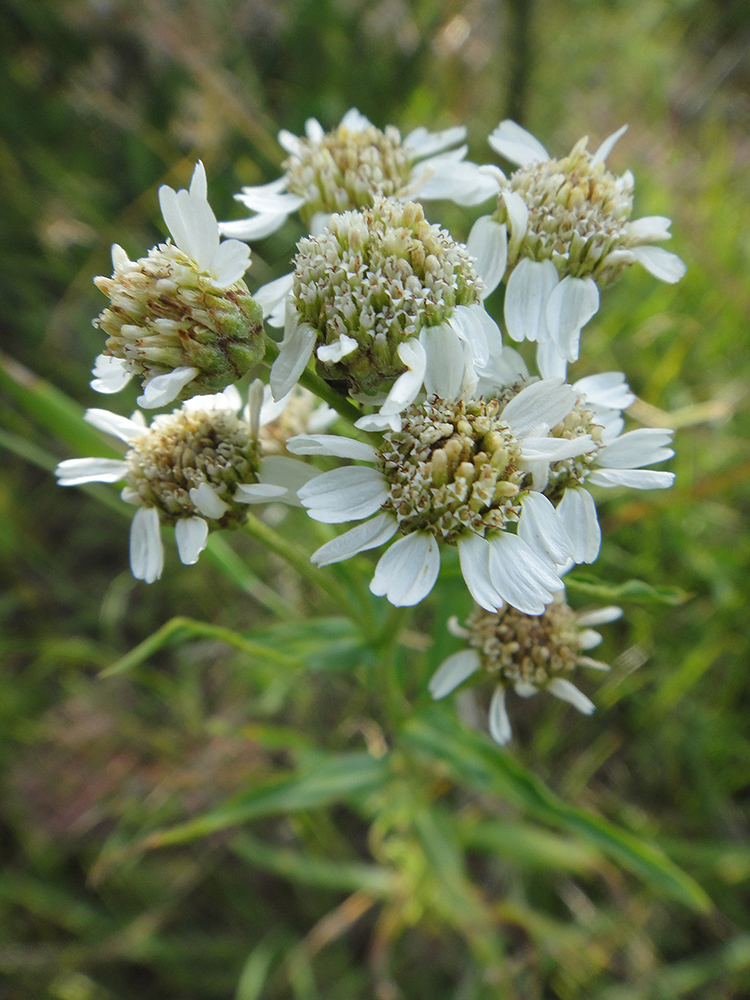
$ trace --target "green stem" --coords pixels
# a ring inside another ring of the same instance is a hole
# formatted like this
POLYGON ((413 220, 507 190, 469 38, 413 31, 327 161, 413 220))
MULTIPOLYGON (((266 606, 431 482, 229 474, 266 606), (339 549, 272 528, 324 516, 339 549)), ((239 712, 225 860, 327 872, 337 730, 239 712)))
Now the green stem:
POLYGON ((292 565, 302 577, 327 594, 360 629, 364 637, 372 634, 372 624, 369 614, 352 603, 350 594, 327 570, 316 567, 311 563, 308 555, 292 542, 288 541, 257 517, 249 513, 244 525, 246 531, 260 543, 292 565))
MULTIPOLYGON (((361 411, 321 378, 307 367, 302 373, 298 382, 335 410, 351 424, 362 416, 361 411)), ((266 345, 265 363, 270 366, 279 353, 279 344, 267 338, 266 345)))
POLYGON ((398 669, 398 654, 401 634, 412 608, 389 607, 381 633, 379 655, 376 668, 387 717, 392 729, 396 729, 410 711, 411 707, 403 691, 398 669))

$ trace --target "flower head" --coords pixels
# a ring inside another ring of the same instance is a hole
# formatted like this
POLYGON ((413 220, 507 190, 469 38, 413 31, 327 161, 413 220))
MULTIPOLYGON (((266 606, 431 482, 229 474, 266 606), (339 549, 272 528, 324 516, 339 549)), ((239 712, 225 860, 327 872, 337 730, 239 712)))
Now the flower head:
POLYGON ((475 164, 465 161, 466 147, 453 148, 465 137, 466 128, 458 127, 435 133, 419 127, 402 140, 399 130, 391 125, 382 132, 352 107, 335 129, 326 133, 315 119, 307 120, 305 137, 297 137, 283 129, 279 134, 279 142, 289 155, 282 165, 283 176, 270 184, 243 188, 236 198, 255 213, 249 220, 221 223, 223 233, 243 239, 258 239, 276 231, 291 213, 297 211, 314 234, 326 226, 329 214, 370 207, 378 197, 409 199, 418 193, 420 200, 451 199, 462 205, 479 204, 497 192, 497 184, 493 178, 481 173, 475 164))
POLYGON ((299 241, 286 318, 285 335, 270 378, 274 393, 281 396, 296 380, 314 352, 321 377, 346 384, 349 391, 385 400, 381 413, 393 415, 414 399, 424 383, 427 392, 453 399, 476 382, 475 366, 488 356, 488 339, 501 334, 482 306, 483 283, 465 246, 453 240, 446 231, 428 223, 420 205, 378 199, 373 208, 333 215, 321 236, 299 241))
MULTIPOLYGON (((674 480, 674 473, 649 469, 645 467, 667 460, 674 454, 670 447, 672 431, 665 428, 639 428, 623 433, 625 423, 622 412, 636 400, 621 372, 607 372, 583 378, 569 386, 576 400, 562 420, 550 426, 549 437, 569 441, 573 448, 578 440, 587 442, 586 449, 550 460, 543 458, 526 464, 532 486, 552 502, 570 540, 572 561, 576 563, 592 563, 599 554, 601 535, 595 500, 587 487, 606 487, 625 486, 638 489, 669 488, 674 480)), ((509 370, 520 367, 511 384, 503 386, 491 385, 490 379, 482 387, 486 395, 508 402, 539 381, 529 376, 522 361, 519 365, 509 365, 509 370)), ((518 357, 511 349, 514 360, 518 357)))
POLYGON ((506 280, 505 319, 509 336, 518 341, 526 339, 551 346, 561 360, 576 361, 580 331, 599 309, 599 290, 613 281, 632 264, 638 261, 657 278, 673 284, 685 274, 685 265, 677 255, 650 244, 670 239, 670 219, 660 216, 631 220, 634 180, 630 170, 618 177, 607 168, 605 161, 625 127, 619 129, 592 154, 587 149, 588 136, 581 139, 566 158, 553 159, 534 137, 512 121, 505 120, 489 135, 490 146, 519 168, 507 178, 497 170, 500 186, 497 211, 476 221, 467 245, 480 262, 494 260, 490 289, 506 280))
POLYGON ((189 395, 214 393, 241 378, 263 355, 262 310, 241 279, 250 262, 248 246, 234 239, 220 242, 217 223, 206 197, 206 176, 201 162, 196 165, 189 191, 162 186, 159 195, 162 212, 173 240, 152 248, 146 257, 133 262, 118 244, 112 246, 113 276, 95 278, 95 285, 110 298, 110 304, 93 323, 107 334, 106 351, 97 359, 92 387, 103 393, 118 392, 135 374, 144 378, 144 392, 138 403, 150 409, 189 395))
POLYGON ((533 385, 506 404, 497 400, 459 400, 453 403, 432 396, 422 405, 411 404, 403 413, 400 429, 387 432, 379 449, 350 439, 310 434, 287 442, 294 454, 329 454, 369 461, 372 466, 349 466, 325 473, 299 491, 300 499, 312 517, 330 524, 376 516, 321 547, 311 558, 320 566, 336 562, 400 536, 379 560, 370 590, 397 605, 414 605, 429 593, 439 573, 439 544, 457 546, 465 583, 480 606, 495 610, 506 602, 529 613, 540 613, 562 584, 555 569, 570 557, 570 544, 550 502, 531 486, 528 463, 582 453, 592 444, 584 437, 571 442, 548 438, 547 429, 564 418, 575 403, 575 392, 555 379, 533 385))
POLYGON ((97 428, 115 436, 130 446, 123 459, 84 458, 60 462, 56 471, 60 485, 71 486, 92 482, 126 482, 121 498, 138 507, 131 526, 130 558, 133 575, 149 583, 161 577, 164 553, 160 536, 160 524, 174 525, 179 557, 184 564, 195 564, 206 543, 209 530, 237 527, 245 518, 248 504, 277 500, 296 505, 296 489, 317 473, 314 469, 294 459, 276 455, 265 457, 258 437, 263 386, 257 379, 251 386, 248 406, 240 413, 242 401, 234 385, 219 394, 193 397, 170 414, 157 415, 148 428, 139 411, 129 419, 105 410, 89 409, 85 419, 97 428))
POLYGON ((489 723, 491 736, 501 745, 511 740, 511 729, 505 703, 505 690, 511 686, 521 697, 529 697, 543 689, 588 715, 594 711, 594 705, 569 679, 579 666, 608 670, 607 665, 584 654, 601 642, 601 636, 589 626, 612 622, 622 615, 621 608, 609 607, 587 612, 574 612, 560 594, 540 615, 527 615, 511 607, 494 612, 476 608, 462 628, 454 618, 448 625, 453 634, 467 641, 468 648, 453 654, 444 660, 430 681, 429 690, 436 700, 445 697, 479 669, 489 674, 496 685, 490 706, 489 723))

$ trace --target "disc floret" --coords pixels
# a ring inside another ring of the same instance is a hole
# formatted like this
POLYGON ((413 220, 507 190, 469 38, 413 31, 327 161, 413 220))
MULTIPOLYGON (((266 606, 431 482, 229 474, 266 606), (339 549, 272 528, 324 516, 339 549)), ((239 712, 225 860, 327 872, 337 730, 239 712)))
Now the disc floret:
POLYGON ((148 430, 135 442, 124 458, 128 467, 124 499, 138 505, 157 508, 162 523, 175 524, 181 519, 197 515, 206 519, 211 529, 237 527, 247 516, 247 504, 234 499, 238 484, 257 483, 261 460, 260 446, 250 424, 238 414, 228 410, 189 408, 184 407, 169 414, 157 416, 148 430), (212 496, 208 508, 202 498, 208 495, 207 486, 212 496))
MULTIPOLYGON (((521 196, 528 212, 526 233, 520 241, 511 240, 509 245, 508 272, 523 256, 537 261, 552 260, 561 276, 592 277, 601 285, 610 283, 630 262, 608 256, 616 249, 630 245, 628 222, 632 213, 634 180, 629 171, 617 178, 602 160, 598 160, 587 150, 588 136, 578 141, 569 155, 561 159, 552 158, 542 162, 535 161, 520 167, 508 179, 508 190, 521 196)), ((509 214, 505 199, 501 195, 495 217, 499 223, 509 223, 509 214)))
POLYGON ((323 134, 317 142, 301 136, 296 151, 283 162, 282 167, 286 174, 288 191, 305 198, 299 214, 308 225, 316 213, 337 213, 372 205, 377 197, 394 197, 409 181, 413 154, 403 146, 399 129, 388 125, 384 132, 369 123, 360 130, 351 128, 343 122, 333 130, 323 134))
POLYGON ((402 415, 402 430, 385 434, 376 465, 389 486, 389 495, 382 509, 395 515, 401 535, 416 531, 427 531, 440 540, 453 545, 467 530, 484 537, 488 531, 504 529, 508 523, 517 521, 520 513, 520 496, 526 475, 521 466, 521 447, 501 415, 502 405, 498 400, 460 400, 452 404, 433 397, 420 406, 411 406, 402 415))
POLYGON ((300 320, 315 330, 319 371, 327 380, 346 382, 353 392, 374 393, 384 391, 407 369, 397 352, 401 346, 425 329, 437 327, 449 320, 459 306, 478 305, 483 287, 467 249, 444 230, 426 221, 421 205, 378 199, 372 208, 333 216, 321 237, 300 240, 295 265, 292 296, 300 320))

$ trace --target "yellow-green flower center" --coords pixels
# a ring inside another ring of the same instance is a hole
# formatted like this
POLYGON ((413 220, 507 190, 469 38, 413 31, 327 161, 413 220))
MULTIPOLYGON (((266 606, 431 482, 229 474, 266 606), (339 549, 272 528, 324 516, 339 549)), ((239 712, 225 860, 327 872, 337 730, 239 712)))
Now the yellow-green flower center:
POLYGON ((580 649, 580 630, 575 612, 564 602, 555 602, 547 606, 543 615, 534 616, 527 615, 509 606, 495 613, 476 608, 466 623, 469 645, 478 651, 483 668, 499 680, 508 684, 525 683, 544 688, 554 677, 567 677, 579 663, 580 649))
POLYGON ((424 327, 435 326, 450 318, 457 306, 479 303, 482 285, 466 247, 456 242, 446 231, 427 222, 421 205, 378 199, 372 208, 333 216, 321 237, 300 240, 295 264, 293 294, 299 317, 317 330, 317 347, 338 344, 344 336, 357 346, 338 361, 319 365, 319 374, 329 380, 346 382, 352 390, 371 393, 389 389, 394 379, 406 369, 396 352, 404 341, 417 336, 424 327))
POLYGON ((163 522, 171 524, 182 518, 201 514, 190 496, 190 490, 208 484, 216 495, 229 508, 216 520, 208 519, 211 527, 236 527, 247 515, 247 505, 234 501, 236 485, 256 483, 261 458, 259 444, 247 422, 230 411, 207 411, 183 408, 173 413, 157 416, 148 430, 135 442, 124 458, 128 464, 126 499, 146 507, 157 507, 163 522))
POLYGON ((500 415, 502 405, 495 400, 448 403, 433 396, 423 404, 410 406, 402 415, 402 431, 385 433, 376 466, 390 485, 390 495, 383 508, 396 516, 400 532, 427 531, 452 544, 468 529, 483 536, 488 531, 503 529, 508 522, 517 521, 520 510, 520 496, 525 474, 520 468, 520 446, 500 415))
POLYGON ((301 149, 285 161, 283 167, 288 177, 288 190, 305 198, 305 204, 301 210, 302 217, 308 224, 315 212, 337 213, 371 206, 377 197, 392 197, 408 182, 410 171, 410 157, 402 145, 399 130, 389 125, 384 132, 371 125, 356 133, 341 125, 317 142, 300 138, 301 149))

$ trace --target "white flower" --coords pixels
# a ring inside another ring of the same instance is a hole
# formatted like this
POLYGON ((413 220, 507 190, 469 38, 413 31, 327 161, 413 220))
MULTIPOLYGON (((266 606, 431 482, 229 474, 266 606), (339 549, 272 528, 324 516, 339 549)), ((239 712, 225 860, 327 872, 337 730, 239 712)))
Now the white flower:
POLYGON ((372 518, 322 546, 311 558, 318 566, 336 563, 400 536, 379 560, 369 589, 398 606, 415 605, 430 592, 440 569, 439 543, 457 546, 463 577, 476 602, 491 611, 508 603, 528 613, 540 613, 562 585, 555 568, 568 560, 571 546, 551 503, 541 493, 526 486, 528 464, 584 453, 593 444, 584 438, 564 442, 548 437, 549 428, 563 420, 575 404, 575 392, 557 380, 534 383, 505 405, 497 400, 460 400, 454 403, 431 397, 422 406, 412 405, 402 414, 402 429, 386 433, 379 449, 352 439, 312 434, 288 441, 291 453, 335 455, 371 463, 338 468, 305 485, 297 494, 313 518, 330 524, 372 518))
POLYGON ((501 185, 497 212, 476 221, 467 244, 486 275, 490 291, 505 277, 505 320, 509 336, 516 341, 529 340, 552 347, 562 359, 577 360, 581 329, 599 309, 599 290, 635 262, 639 262, 656 277, 669 283, 681 280, 686 267, 679 257, 651 244, 671 238, 669 219, 657 215, 631 221, 633 181, 630 171, 617 178, 605 167, 605 161, 625 127, 612 134, 592 155, 586 148, 588 137, 582 138, 567 157, 554 160, 534 137, 512 121, 505 120, 489 136, 490 146, 519 167, 507 180, 499 170, 491 168, 501 185))
POLYGON ((144 377, 144 392, 137 402, 147 408, 160 407, 187 393, 213 393, 240 378, 263 356, 262 312, 241 279, 251 260, 248 245, 232 239, 221 242, 216 218, 206 198, 206 172, 201 161, 196 164, 189 191, 162 186, 158 193, 163 216, 173 241, 150 249, 148 256, 132 262, 119 244, 112 247, 113 277, 97 277, 94 282, 112 302, 93 323, 107 334, 106 352, 96 358, 91 385, 97 391, 110 394, 121 390, 135 374, 144 377))
POLYGON ((160 533, 161 523, 174 525, 179 557, 184 564, 194 564, 205 547, 209 530, 236 527, 245 519, 247 505, 275 500, 297 505, 296 490, 318 472, 304 463, 283 455, 264 456, 259 440, 263 387, 258 379, 250 386, 249 401, 243 412, 241 396, 234 386, 227 387, 222 393, 191 398, 170 414, 157 415, 148 428, 139 410, 129 419, 102 409, 88 409, 84 418, 94 426, 130 445, 123 459, 88 458, 64 460, 55 470, 60 485, 71 486, 94 482, 114 483, 125 479, 122 499, 137 506, 130 533, 130 564, 134 576, 151 584, 162 575, 163 549, 160 533))
POLYGON ((595 445, 585 454, 548 463, 543 473, 549 476, 545 484, 537 478, 534 483, 554 504, 570 538, 574 563, 592 563, 599 554, 601 535, 594 498, 584 485, 608 488, 621 485, 637 489, 667 489, 674 483, 674 473, 644 468, 671 458, 674 453, 670 447, 673 431, 662 428, 639 428, 623 433, 624 423, 621 411, 635 400, 621 372, 610 372, 581 378, 571 387, 578 393, 578 401, 566 418, 550 431, 551 436, 574 440, 580 435, 592 440, 595 445))
POLYGON ((248 219, 220 224, 223 234, 249 240, 260 239, 276 231, 297 210, 314 235, 326 226, 329 214, 369 207, 377 197, 391 197, 403 200, 427 200, 448 199, 465 206, 479 204, 496 194, 498 186, 495 178, 480 171, 476 164, 464 160, 468 147, 451 148, 464 139, 466 128, 457 127, 434 133, 420 126, 402 140, 398 129, 389 125, 383 133, 353 107, 344 116, 336 129, 326 133, 315 118, 307 119, 304 137, 296 137, 284 129, 278 134, 279 142, 289 155, 283 164, 284 176, 268 184, 244 188, 235 198, 256 214, 248 219))
MULTIPOLYGON (((279 354, 273 365, 270 381, 274 396, 284 395, 298 379, 314 353, 322 378, 344 383, 356 399, 382 405, 377 416, 364 418, 360 425, 371 430, 398 426, 398 414, 424 389, 451 401, 475 386, 476 372, 489 358, 490 346, 501 339, 500 331, 482 306, 483 284, 464 245, 455 242, 446 231, 428 223, 420 205, 379 199, 372 209, 333 215, 320 237, 301 240, 285 308, 285 331, 279 354)), ((277 283, 275 288, 284 294, 287 286, 277 283)))
POLYGON ((434 699, 444 698, 482 667, 489 673, 496 685, 489 709, 489 727, 492 738, 502 746, 510 740, 512 733, 505 702, 506 689, 511 686, 520 697, 529 697, 543 689, 588 715, 596 706, 569 680, 569 675, 579 666, 608 670, 609 666, 584 654, 601 642, 601 636, 590 627, 610 622, 622 616, 622 609, 615 607, 607 607, 587 612, 574 612, 560 595, 538 616, 529 616, 509 607, 493 614, 477 608, 462 628, 453 618, 449 623, 449 630, 455 635, 468 641, 469 647, 451 655, 442 662, 428 685, 434 699))

